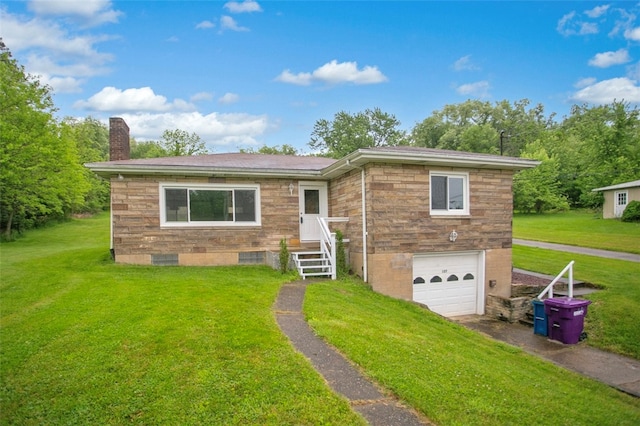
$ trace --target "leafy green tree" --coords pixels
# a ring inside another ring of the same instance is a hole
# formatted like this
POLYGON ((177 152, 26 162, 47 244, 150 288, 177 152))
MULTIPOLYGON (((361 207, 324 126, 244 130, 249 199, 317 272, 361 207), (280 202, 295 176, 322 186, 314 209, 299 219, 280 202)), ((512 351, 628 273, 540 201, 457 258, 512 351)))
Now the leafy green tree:
POLYGON ((166 157, 170 156, 168 152, 156 141, 143 141, 139 142, 132 138, 131 137, 130 144, 130 159, 151 158, 155 158, 166 157))
POLYGON ((378 108, 372 109, 367 109, 363 112, 352 114, 342 111, 335 114, 333 121, 322 119, 316 121, 308 145, 314 150, 325 156, 333 158, 341 158, 361 148, 404 145, 408 143, 405 132, 399 129, 400 123, 394 115, 383 112, 378 108))
POLYGON ((260 154, 281 155, 297 155, 299 154, 298 150, 294 147, 287 144, 278 145, 271 147, 264 145, 256 150, 252 148, 243 148, 239 150, 242 153, 256 153, 260 154))
POLYGON ((0 39, 0 217, 4 237, 11 240, 13 228, 22 229, 55 216, 61 217, 82 206, 84 195, 88 188, 78 156, 76 144, 60 128, 53 115, 55 110, 49 87, 41 85, 37 79, 26 74, 23 68, 12 57, 8 49, 0 39))
POLYGON ((173 130, 165 130, 163 133, 162 138, 159 144, 167 153, 170 156, 185 156, 207 154, 208 151, 204 142, 195 132, 189 133, 183 130, 177 129, 173 130))
POLYGON ((566 150, 560 156, 563 162, 563 171, 567 174, 573 188, 571 195, 573 205, 584 207, 600 207, 603 201, 601 193, 593 193, 591 189, 633 180, 640 179, 640 113, 637 108, 621 101, 594 107, 585 105, 572 107, 571 116, 564 121, 561 127, 563 139, 553 151, 566 150), (563 149, 568 143, 570 150, 563 149))
POLYGON ((504 155, 518 156, 528 141, 535 140, 548 129, 552 128, 554 124, 552 118, 545 117, 543 105, 529 106, 531 101, 524 99, 512 104, 505 100, 493 104, 476 100, 469 100, 461 104, 447 105, 440 111, 434 111, 432 115, 414 126, 410 138, 413 145, 423 147, 494 154, 499 154, 502 148, 504 155))
MULTIPOLYGON (((108 161, 109 153, 109 130, 107 126, 96 119, 88 117, 84 119, 66 118, 62 123, 61 128, 62 133, 69 139, 74 141, 78 151, 79 160, 81 164, 92 162, 108 161)), ((83 171, 84 177, 90 187, 85 195, 83 205, 80 209, 86 212, 95 212, 109 208, 109 201, 110 189, 109 182, 99 177, 88 169, 84 168, 83 171)))
POLYGON ((515 175, 513 184, 514 202, 514 209, 525 213, 569 210, 569 205, 565 197, 560 191, 558 179, 559 174, 558 161, 553 156, 549 156, 546 150, 540 142, 528 144, 526 152, 523 153, 522 157, 541 161, 541 164, 535 168, 521 171, 515 175))

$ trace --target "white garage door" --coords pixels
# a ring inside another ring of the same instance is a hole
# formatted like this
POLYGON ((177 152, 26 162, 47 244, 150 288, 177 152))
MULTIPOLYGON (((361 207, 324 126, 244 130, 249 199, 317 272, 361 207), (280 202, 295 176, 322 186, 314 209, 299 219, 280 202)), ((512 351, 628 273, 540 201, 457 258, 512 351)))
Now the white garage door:
POLYGON ((475 252, 465 252, 431 255, 415 255, 413 261, 413 300, 426 305, 433 311, 447 317, 460 315, 477 314, 482 314, 484 310, 484 297, 480 273, 483 269, 481 263, 481 253, 475 252))

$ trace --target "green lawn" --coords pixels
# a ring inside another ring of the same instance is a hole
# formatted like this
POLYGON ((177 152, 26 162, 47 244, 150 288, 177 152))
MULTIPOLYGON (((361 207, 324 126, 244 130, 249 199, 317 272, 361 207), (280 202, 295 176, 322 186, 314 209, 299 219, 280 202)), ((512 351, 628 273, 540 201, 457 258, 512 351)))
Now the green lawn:
MULTIPOLYGON (((571 260, 575 260, 574 271, 575 279, 593 283, 605 290, 585 297, 593 302, 585 319, 585 329, 589 337, 586 342, 590 345, 640 359, 640 275, 640 263, 602 258, 515 245, 513 251, 513 263, 515 267, 556 276, 571 260)), ((536 215, 515 215, 513 223, 514 238, 519 238, 636 253, 640 253, 640 224, 601 219, 601 214, 584 211, 574 211, 565 213, 536 215)))
POLYGON ((78 220, 57 227, 31 232, 24 238, 1 246, 0 323, 1 355, 0 424, 239 424, 362 424, 361 418, 351 410, 347 401, 334 395, 302 356, 294 352, 276 325, 271 307, 285 277, 267 267, 207 268, 115 266, 108 257, 108 217, 102 218, 78 220))
POLYGON ((335 282, 329 281, 308 287, 304 310, 309 322, 317 332, 363 369, 366 373, 438 424, 443 425, 535 425, 543 424, 574 425, 640 425, 640 401, 593 381, 532 356, 515 347, 500 343, 438 316, 414 304, 389 298, 376 293, 362 283, 345 280, 335 282))
POLYGON ((612 219, 602 219, 602 214, 585 210, 560 213, 535 215, 515 214, 513 222, 513 234, 514 238, 565 244, 608 250, 640 254, 640 223, 627 223, 612 219))
MULTIPOLYGON (((108 215, 104 215, 31 232, 17 242, 0 244, 0 424, 271 424, 276 425, 363 424, 363 419, 352 410, 347 401, 332 393, 318 374, 279 331, 271 307, 282 284, 289 278, 265 267, 150 267, 115 265, 108 256, 108 215)), ((305 310, 313 327, 383 385, 439 424, 540 424, 545 413, 561 413, 552 420, 558 424, 639 424, 640 401, 601 384, 566 371, 509 346, 492 341, 414 305, 377 294, 361 283, 346 280, 309 286, 305 310)))

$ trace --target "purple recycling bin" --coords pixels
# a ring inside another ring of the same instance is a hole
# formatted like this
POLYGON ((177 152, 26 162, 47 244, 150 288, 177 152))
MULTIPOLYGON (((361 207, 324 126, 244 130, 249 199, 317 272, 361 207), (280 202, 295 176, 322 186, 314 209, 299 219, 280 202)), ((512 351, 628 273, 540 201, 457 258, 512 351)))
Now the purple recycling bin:
POLYGON ((551 339, 559 341, 566 344, 575 344, 579 342, 584 326, 584 318, 587 312, 587 308, 591 301, 578 299, 571 299, 564 297, 560 298, 549 298, 544 301, 545 309, 548 319, 547 323, 548 331, 547 335, 551 339))

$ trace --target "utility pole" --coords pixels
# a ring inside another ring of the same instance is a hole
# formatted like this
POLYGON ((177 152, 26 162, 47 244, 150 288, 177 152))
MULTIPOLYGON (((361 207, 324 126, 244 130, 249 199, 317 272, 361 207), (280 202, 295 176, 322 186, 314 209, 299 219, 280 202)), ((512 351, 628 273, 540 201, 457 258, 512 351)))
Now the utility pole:
POLYGON ((503 153, 503 142, 504 138, 508 138, 511 136, 509 135, 505 135, 505 130, 501 130, 500 133, 500 154, 502 157, 503 153))

